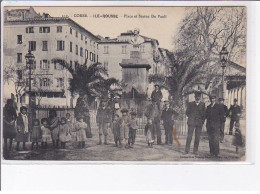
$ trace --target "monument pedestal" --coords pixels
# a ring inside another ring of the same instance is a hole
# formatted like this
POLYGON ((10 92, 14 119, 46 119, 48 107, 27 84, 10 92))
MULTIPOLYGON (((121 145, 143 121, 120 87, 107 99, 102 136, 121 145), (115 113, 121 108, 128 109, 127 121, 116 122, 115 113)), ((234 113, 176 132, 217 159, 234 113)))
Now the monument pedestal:
POLYGON ((122 77, 123 93, 123 97, 126 101, 128 108, 137 110, 137 101, 142 102, 140 101, 145 101, 147 97, 148 84, 148 76, 149 70, 151 67, 147 60, 143 59, 142 60, 141 52, 139 51, 131 51, 130 55, 130 59, 123 59, 120 65, 122 68, 122 77))

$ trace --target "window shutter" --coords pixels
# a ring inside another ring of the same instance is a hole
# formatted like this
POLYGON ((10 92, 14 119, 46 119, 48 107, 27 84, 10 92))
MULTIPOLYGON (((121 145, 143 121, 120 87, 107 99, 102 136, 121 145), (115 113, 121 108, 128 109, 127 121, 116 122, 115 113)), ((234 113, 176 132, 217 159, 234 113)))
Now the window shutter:
POLYGON ((26 33, 28 33, 28 28, 26 28, 26 33))
POLYGON ((42 69, 42 60, 40 60, 40 69, 42 69))
POLYGON ((48 59, 48 70, 50 67, 50 61, 48 59))

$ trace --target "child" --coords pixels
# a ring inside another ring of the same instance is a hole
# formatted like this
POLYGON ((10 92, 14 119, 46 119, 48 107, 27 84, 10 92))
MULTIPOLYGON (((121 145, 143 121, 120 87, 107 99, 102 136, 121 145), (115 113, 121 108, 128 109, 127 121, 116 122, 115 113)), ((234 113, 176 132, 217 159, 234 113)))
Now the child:
POLYGON ((51 132, 48 127, 49 127, 48 124, 48 119, 46 118, 42 118, 41 121, 42 127, 41 125, 42 139, 42 147, 47 148, 47 142, 52 140, 51 136, 51 132))
POLYGON ((33 150, 34 146, 35 142, 36 144, 36 149, 38 149, 38 142, 40 142, 42 137, 40 125, 40 123, 38 119, 34 119, 33 123, 33 127, 31 133, 31 138, 32 142, 31 146, 31 150, 33 150))
POLYGON ((129 143, 128 145, 129 133, 129 126, 130 120, 128 116, 128 111, 127 109, 123 109, 121 110, 122 114, 122 118, 120 120, 121 127, 120 128, 120 134, 122 134, 122 138, 124 138, 125 142, 125 148, 128 148, 126 149, 130 148, 129 143))
POLYGON ((117 114, 114 115, 114 120, 112 124, 112 130, 114 135, 114 139, 116 147, 122 147, 122 146, 121 142, 122 138, 120 135, 120 126, 119 115, 117 114))
POLYGON ((233 141, 233 145, 236 146, 236 153, 238 153, 239 149, 239 147, 244 147, 244 139, 241 132, 240 127, 240 125, 237 121, 235 124, 235 133, 233 141))
POLYGON ((68 126, 66 118, 63 117, 62 116, 60 125, 59 130, 59 139, 61 143, 61 148, 64 149, 65 149, 66 143, 67 142, 71 140, 69 125, 68 126))
POLYGON ((131 116, 129 126, 129 139, 128 143, 130 146, 131 148, 131 144, 133 146, 135 142, 136 134, 136 132, 138 128, 138 122, 136 118, 136 113, 134 112, 129 113, 131 114, 131 116))
POLYGON ((148 123, 146 124, 145 129, 146 140, 148 144, 149 145, 147 146, 152 148, 153 147, 154 139, 154 127, 152 123, 152 119, 148 119, 148 123))
POLYGON ((17 124, 17 132, 16 139, 17 143, 16 150, 19 151, 19 146, 20 142, 23 142, 23 150, 26 150, 25 143, 28 142, 29 136, 29 127, 28 122, 29 124, 27 113, 27 108, 23 106, 20 108, 20 112, 18 116, 16 126, 17 124))
POLYGON ((75 125, 75 129, 77 132, 77 138, 76 136, 78 143, 79 141, 79 148, 83 148, 85 147, 86 135, 85 129, 87 128, 87 124, 83 121, 83 116, 78 116, 77 120, 78 120, 75 125))

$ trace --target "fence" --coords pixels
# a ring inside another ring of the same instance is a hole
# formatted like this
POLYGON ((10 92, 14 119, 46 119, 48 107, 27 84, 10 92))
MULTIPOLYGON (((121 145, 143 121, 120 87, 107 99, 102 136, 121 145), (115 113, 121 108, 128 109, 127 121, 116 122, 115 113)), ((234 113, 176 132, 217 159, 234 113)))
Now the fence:
MULTIPOLYGON (((178 137, 179 136, 187 135, 188 126, 187 125, 187 120, 186 116, 181 117, 184 119, 180 120, 175 120, 174 122, 174 126, 177 130, 178 137)), ((144 116, 142 116, 137 118, 138 124, 139 127, 137 131, 137 135, 144 135, 144 130, 145 126, 147 123, 147 118, 144 116)), ((66 116, 66 113, 70 113, 73 119, 74 117, 74 109, 72 108, 55 108, 55 109, 57 112, 57 116, 61 118, 66 116)), ((49 110, 52 108, 38 108, 36 111, 36 115, 39 120, 40 120, 43 118, 48 118, 49 110)), ((97 110, 90 110, 90 118, 91 128, 93 129, 97 129, 98 127, 96 122, 96 118, 97 110)), ((203 127, 203 131, 206 132, 205 125, 203 127)), ((111 129, 109 129, 109 132, 111 132, 111 129)), ((163 129, 163 126, 160 127, 163 129)))

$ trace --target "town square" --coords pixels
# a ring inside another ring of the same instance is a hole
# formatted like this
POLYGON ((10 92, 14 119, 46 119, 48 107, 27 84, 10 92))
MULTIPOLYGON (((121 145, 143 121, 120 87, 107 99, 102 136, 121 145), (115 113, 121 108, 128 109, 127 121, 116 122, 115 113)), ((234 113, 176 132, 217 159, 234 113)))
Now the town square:
POLYGON ((119 8, 106 8, 107 17, 97 13, 104 11, 104 7, 95 12, 89 7, 73 8, 74 9, 34 6, 36 7, 5 7, 4 12, 3 45, 3 127, 2 132, 3 156, 5 160, 105 161, 166 162, 237 162, 246 161, 246 9, 242 7, 173 7, 150 9, 129 8, 125 13, 119 8))

